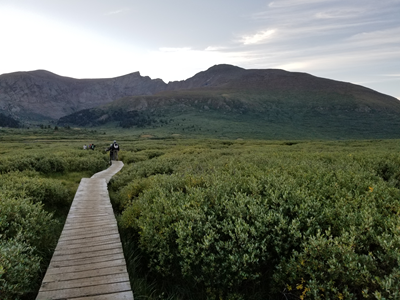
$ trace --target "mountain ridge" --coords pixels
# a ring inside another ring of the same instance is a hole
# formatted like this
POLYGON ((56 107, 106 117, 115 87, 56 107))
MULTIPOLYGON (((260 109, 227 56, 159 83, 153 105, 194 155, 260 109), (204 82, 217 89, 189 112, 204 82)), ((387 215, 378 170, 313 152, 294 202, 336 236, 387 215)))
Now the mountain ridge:
POLYGON ((143 77, 137 72, 113 78, 93 79, 77 79, 69 77, 65 77, 43 70, 37 70, 26 72, 17 72, 0 75, 0 111, 17 119, 34 119, 46 118, 49 119, 56 119, 82 109, 92 108, 107 103, 124 96, 152 94, 165 89, 165 83, 160 79, 151 79, 147 76, 143 77))
POLYGON ((378 138, 382 131, 386 137, 397 137, 400 130, 400 103, 398 99, 359 85, 330 79, 317 77, 307 73, 293 72, 277 69, 245 69, 235 66, 223 64, 213 66, 185 80, 166 83, 160 79, 152 79, 137 72, 113 78, 95 79, 77 79, 60 76, 44 70, 39 70, 27 73, 18 72, 0 76, 0 113, 22 120, 28 120, 34 116, 52 119, 59 119, 59 125, 98 126, 113 122, 123 127, 157 128, 161 125, 171 131, 177 129, 166 120, 175 120, 181 115, 183 119, 198 118, 197 123, 202 124, 204 120, 225 128, 229 122, 234 125, 237 119, 251 130, 276 130, 281 132, 284 127, 287 133, 311 131, 323 136, 325 131, 337 130, 331 137, 346 136, 347 132, 354 132, 354 136, 369 136, 369 132, 378 138), (218 121, 226 120, 225 126, 218 121))

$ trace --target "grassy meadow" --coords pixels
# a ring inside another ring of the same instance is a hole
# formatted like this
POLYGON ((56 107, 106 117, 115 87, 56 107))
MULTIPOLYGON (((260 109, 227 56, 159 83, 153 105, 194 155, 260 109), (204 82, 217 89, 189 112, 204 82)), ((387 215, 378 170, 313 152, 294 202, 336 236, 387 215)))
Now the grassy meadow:
POLYGON ((0 291, 3 299, 33 299, 50 259, 80 179, 107 167, 108 156, 103 150, 115 138, 122 148, 119 156, 126 166, 110 180, 109 191, 118 222, 135 299, 400 299, 400 140, 355 140, 351 141, 267 140, 188 138, 183 135, 152 135, 137 131, 125 130, 114 132, 106 128, 93 130, 51 129, 0 130, 0 291), (95 151, 84 151, 81 146, 94 142, 97 146, 95 151))

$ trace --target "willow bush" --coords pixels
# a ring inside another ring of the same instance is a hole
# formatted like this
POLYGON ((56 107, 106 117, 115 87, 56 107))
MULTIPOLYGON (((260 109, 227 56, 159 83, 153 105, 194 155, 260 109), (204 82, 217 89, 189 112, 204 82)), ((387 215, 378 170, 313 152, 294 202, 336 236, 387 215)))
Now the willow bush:
POLYGON ((375 145, 371 147, 367 144, 329 147, 325 145, 268 145, 261 142, 232 144, 194 146, 168 151, 162 156, 128 165, 112 180, 113 198, 121 211, 120 225, 141 252, 144 260, 154 278, 171 284, 190 286, 192 290, 176 297, 185 298, 262 299, 398 299, 400 295, 400 194, 399 185, 400 155, 375 145))
POLYGON ((0 174, 15 171, 21 171, 28 170, 37 171, 43 174, 82 171, 88 171, 97 172, 103 170, 107 165, 107 159, 103 152, 99 151, 87 151, 71 149, 72 150, 57 151, 44 149, 42 150, 35 150, 30 152, 26 151, 16 153, 4 154, 0 162, 0 174))

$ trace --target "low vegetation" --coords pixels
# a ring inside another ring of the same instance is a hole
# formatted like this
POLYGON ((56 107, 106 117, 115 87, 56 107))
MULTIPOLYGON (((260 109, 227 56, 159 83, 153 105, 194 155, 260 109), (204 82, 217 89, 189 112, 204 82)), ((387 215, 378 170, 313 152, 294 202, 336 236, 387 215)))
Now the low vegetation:
POLYGON ((60 119, 59 126, 110 126, 129 128, 133 131, 145 130, 153 135, 164 134, 181 134, 190 138, 194 136, 211 138, 220 137, 228 138, 263 139, 360 139, 399 138, 400 120, 400 106, 398 101, 393 99, 382 100, 378 97, 364 97, 358 98, 354 95, 335 92, 288 90, 266 90, 252 89, 246 90, 224 89, 211 89, 207 90, 197 90, 166 92, 150 96, 133 96, 116 100, 104 106, 78 112, 60 119))
MULTIPOLYGON (((129 130, 116 137, 121 148, 120 155, 126 166, 110 181, 110 194, 119 225, 132 286, 136 299, 399 299, 400 284, 400 140, 344 141, 312 141, 286 140, 278 141, 244 140, 185 139, 180 136, 165 138, 133 136, 129 130)), ((80 179, 107 167, 108 156, 102 151, 115 137, 102 132, 61 128, 56 132, 54 128, 10 130, 2 135, 0 169, 0 287, 2 299, 34 299, 50 259, 74 194, 80 179), (97 146, 96 151, 82 150, 82 145, 93 141, 97 146)))
POLYGON ((103 153, 92 151, 85 151, 75 148, 64 149, 64 145, 42 141, 32 143, 20 140, 12 143, 2 142, 0 148, 1 155, 0 166, 0 289, 1 299, 34 299, 51 258, 77 187, 82 177, 90 175, 107 167, 107 156, 103 153))
POLYGON ((278 142, 218 141, 214 140, 181 144, 177 142, 145 144, 138 143, 122 156, 127 165, 113 179, 111 185, 115 208, 121 212, 120 223, 122 230, 136 297, 183 299, 394 299, 400 298, 400 158, 398 141, 332 142, 278 142))

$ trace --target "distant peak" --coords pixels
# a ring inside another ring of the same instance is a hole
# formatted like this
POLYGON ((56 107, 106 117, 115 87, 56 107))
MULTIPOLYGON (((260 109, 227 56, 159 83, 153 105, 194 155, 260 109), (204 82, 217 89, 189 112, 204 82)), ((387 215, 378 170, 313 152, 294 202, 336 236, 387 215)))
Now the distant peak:
POLYGON ((40 69, 36 70, 30 71, 19 71, 11 73, 8 74, 17 74, 30 75, 41 76, 39 77, 48 76, 60 76, 56 74, 46 70, 40 69))
POLYGON ((222 72, 231 71, 246 70, 244 69, 233 65, 225 64, 218 64, 209 68, 207 71, 217 71, 222 72))

